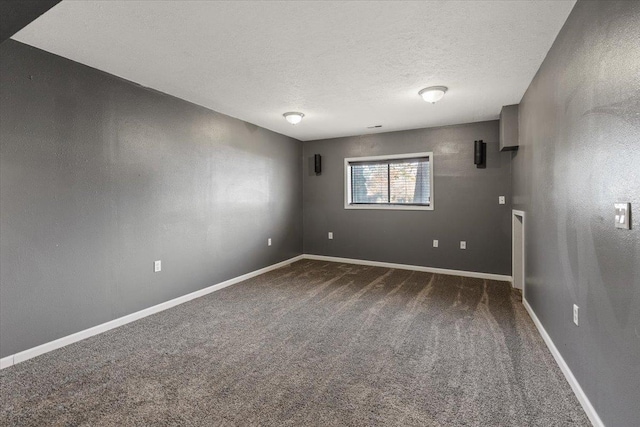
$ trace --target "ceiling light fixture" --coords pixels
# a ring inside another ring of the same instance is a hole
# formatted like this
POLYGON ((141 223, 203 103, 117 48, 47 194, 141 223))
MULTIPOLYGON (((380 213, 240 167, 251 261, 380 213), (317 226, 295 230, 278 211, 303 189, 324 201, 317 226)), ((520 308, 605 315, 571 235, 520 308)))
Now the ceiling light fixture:
POLYGON ((299 112, 288 112, 283 114, 285 118, 290 124, 295 125, 301 122, 301 121, 304 116, 304 114, 299 112))
POLYGON ((438 101, 443 98, 448 89, 447 87, 443 86, 431 86, 433 87, 428 87, 419 91, 419 95, 427 102, 434 103, 438 101))

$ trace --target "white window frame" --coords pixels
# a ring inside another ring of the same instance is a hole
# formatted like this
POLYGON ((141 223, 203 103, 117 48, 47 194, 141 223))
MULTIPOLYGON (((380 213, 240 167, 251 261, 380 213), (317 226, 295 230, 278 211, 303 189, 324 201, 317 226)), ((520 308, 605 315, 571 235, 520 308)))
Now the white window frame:
POLYGON ((433 175, 434 165, 433 152, 423 152, 419 153, 413 153, 392 155, 388 155, 361 157, 344 158, 344 209, 350 209, 383 210, 434 210, 434 184, 433 175), (410 205, 370 204, 352 204, 351 183, 351 169, 348 165, 353 162, 382 161, 388 160, 389 161, 414 158, 420 158, 422 157, 428 157, 429 161, 430 204, 428 206, 414 205, 410 205))

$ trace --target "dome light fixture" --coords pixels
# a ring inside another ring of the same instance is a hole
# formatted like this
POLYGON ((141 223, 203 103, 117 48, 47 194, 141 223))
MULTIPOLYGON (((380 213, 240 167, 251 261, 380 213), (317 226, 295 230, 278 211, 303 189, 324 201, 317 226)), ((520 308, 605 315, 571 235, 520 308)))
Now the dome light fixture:
POLYGON ((443 86, 431 86, 433 87, 428 87, 419 91, 419 95, 422 97, 425 102, 435 103, 443 98, 448 89, 447 87, 443 86))
POLYGON ((301 122, 301 121, 304 116, 304 114, 299 112, 288 112, 283 114, 284 117, 290 124, 295 125, 301 122))

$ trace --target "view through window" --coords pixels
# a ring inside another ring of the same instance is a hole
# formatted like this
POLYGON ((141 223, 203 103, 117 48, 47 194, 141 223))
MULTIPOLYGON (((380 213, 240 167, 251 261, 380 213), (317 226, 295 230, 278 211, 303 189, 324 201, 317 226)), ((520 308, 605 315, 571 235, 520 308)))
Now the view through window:
POLYGON ((347 206, 364 208, 368 205, 373 205, 372 208, 381 207, 394 208, 392 207, 410 206, 427 208, 432 206, 432 164, 431 153, 421 153, 409 155, 351 159, 346 159, 348 195, 347 206))

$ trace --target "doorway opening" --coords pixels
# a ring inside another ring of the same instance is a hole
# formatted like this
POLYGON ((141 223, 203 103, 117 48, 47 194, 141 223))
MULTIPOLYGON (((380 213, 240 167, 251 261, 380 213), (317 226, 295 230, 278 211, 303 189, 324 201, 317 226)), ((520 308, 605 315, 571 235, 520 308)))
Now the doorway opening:
POLYGON ((523 300, 526 298, 525 281, 525 214, 523 211, 513 210, 512 219, 512 265, 513 287, 522 290, 523 300))

